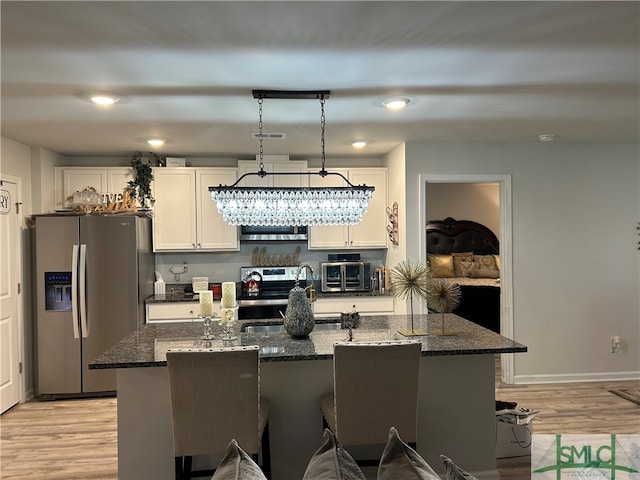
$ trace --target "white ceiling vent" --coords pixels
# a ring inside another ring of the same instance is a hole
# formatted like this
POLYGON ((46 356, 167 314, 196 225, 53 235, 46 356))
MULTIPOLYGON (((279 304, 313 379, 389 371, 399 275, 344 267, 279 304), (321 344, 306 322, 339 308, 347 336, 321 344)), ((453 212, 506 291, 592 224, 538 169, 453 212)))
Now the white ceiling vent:
MULTIPOLYGON (((273 133, 263 132, 262 135, 263 135, 263 139, 285 139, 287 134, 283 133, 279 133, 271 132, 273 133)), ((252 132, 251 134, 252 138, 254 138, 259 139, 260 133, 258 132, 252 132)))

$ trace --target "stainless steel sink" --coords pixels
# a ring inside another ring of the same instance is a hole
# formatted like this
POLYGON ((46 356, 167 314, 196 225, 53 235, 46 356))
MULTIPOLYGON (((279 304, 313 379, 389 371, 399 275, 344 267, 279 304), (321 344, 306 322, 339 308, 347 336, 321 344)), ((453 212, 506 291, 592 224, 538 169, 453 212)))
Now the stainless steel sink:
POLYGON ((328 322, 326 323, 316 323, 314 329, 315 330, 340 330, 342 327, 340 322, 328 322))
MULTIPOLYGON (((258 325, 247 325, 243 326, 243 331, 249 334, 258 334, 279 333, 285 331, 283 324, 260 324, 258 325)), ((315 330, 341 330, 341 322, 323 322, 321 323, 316 323, 314 329, 315 330)))
POLYGON ((271 325, 249 325, 245 327, 244 332, 251 334, 274 333, 284 332, 284 324, 273 324, 271 325))

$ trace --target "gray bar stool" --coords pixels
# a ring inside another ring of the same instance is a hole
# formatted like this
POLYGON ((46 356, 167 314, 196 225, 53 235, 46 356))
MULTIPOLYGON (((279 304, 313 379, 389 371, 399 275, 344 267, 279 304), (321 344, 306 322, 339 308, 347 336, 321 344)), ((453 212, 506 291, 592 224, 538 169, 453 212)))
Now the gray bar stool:
MULTIPOLYGON (((334 391, 323 395, 320 400, 324 426, 330 428, 342 445, 351 452, 350 447, 368 445, 385 445, 388 439, 389 431, 392 426, 402 433, 407 442, 415 448, 417 440, 417 413, 421 341, 400 341, 396 342, 340 342, 335 344, 333 357, 334 379, 334 391)), ((359 466, 377 466, 379 462, 378 458, 356 460, 359 466)))
POLYGON ((259 346, 221 348, 172 350, 167 352, 167 360, 170 388, 176 480, 189 479, 193 476, 211 476, 214 470, 192 472, 192 457, 200 455, 223 455, 230 441, 234 438, 245 452, 250 453, 257 463, 260 453, 262 458, 261 466, 268 479, 271 475, 268 429, 269 401, 260 396, 259 375, 259 346))

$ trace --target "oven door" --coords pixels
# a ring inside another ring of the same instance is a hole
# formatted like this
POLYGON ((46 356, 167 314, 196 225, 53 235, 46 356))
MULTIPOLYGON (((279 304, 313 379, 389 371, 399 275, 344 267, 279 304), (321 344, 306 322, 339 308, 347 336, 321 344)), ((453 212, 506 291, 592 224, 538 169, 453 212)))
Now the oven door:
POLYGON ((364 290, 364 265, 361 263, 346 263, 343 265, 344 277, 343 275, 344 283, 344 291, 357 291, 364 290))
POLYGON ((321 266, 322 292, 338 292, 342 291, 343 286, 342 284, 343 272, 341 263, 322 263, 321 266))
POLYGON ((286 310, 288 299, 286 298, 274 298, 266 299, 263 298, 259 299, 240 299, 238 302, 238 320, 257 319, 283 319, 286 310))

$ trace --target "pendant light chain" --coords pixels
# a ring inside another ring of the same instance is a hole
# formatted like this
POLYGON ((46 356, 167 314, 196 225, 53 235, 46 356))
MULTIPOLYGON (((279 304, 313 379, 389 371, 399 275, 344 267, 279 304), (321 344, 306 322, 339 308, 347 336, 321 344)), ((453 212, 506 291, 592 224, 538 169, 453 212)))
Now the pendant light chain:
POLYGON ((259 164, 260 172, 264 172, 264 168, 263 157, 264 157, 263 150, 263 99, 261 96, 258 100, 259 112, 259 125, 258 123, 259 129, 259 164))
POLYGON ((258 99, 259 113, 259 171, 254 173, 245 173, 230 186, 209 186, 212 199, 217 203, 218 211, 229 225, 270 226, 344 225, 354 225, 361 221, 366 212, 375 187, 363 185, 353 185, 341 172, 327 172, 325 168, 326 156, 325 132, 326 126, 325 103, 330 91, 278 92, 253 90, 254 98, 258 99), (343 180, 347 186, 325 187, 304 186, 296 187, 278 186, 250 187, 243 184, 245 177, 255 175, 261 178, 271 176, 302 175, 296 172, 268 172, 264 170, 263 98, 288 98, 319 99, 321 108, 321 171, 314 173, 322 178, 332 175, 343 180))
POLYGON ((325 100, 324 96, 320 96, 321 116, 321 170, 320 172, 321 176, 326 176, 325 163, 325 125, 326 121, 325 114, 325 100))

